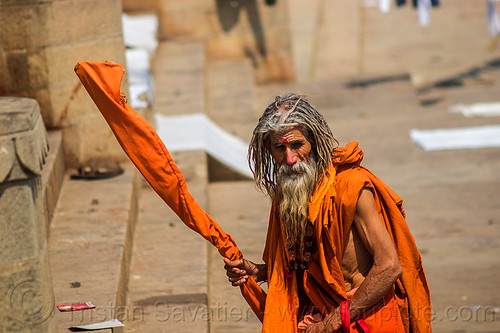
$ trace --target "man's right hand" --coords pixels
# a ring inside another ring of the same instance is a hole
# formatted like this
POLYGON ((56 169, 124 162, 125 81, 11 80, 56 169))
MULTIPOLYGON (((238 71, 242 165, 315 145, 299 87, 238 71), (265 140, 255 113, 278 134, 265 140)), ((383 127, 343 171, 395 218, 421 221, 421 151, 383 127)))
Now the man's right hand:
POLYGON ((249 277, 252 277, 256 282, 265 281, 267 275, 266 268, 266 264, 255 264, 252 262, 242 258, 232 261, 227 258, 223 258, 225 264, 226 274, 230 283, 234 286, 239 286, 243 284, 247 281, 249 277))

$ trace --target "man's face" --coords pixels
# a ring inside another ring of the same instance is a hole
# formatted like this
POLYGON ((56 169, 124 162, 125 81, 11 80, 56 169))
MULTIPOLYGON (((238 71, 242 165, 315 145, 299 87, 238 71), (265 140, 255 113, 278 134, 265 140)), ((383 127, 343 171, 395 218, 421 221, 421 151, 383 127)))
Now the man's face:
POLYGON ((284 164, 291 166, 298 162, 305 162, 307 163, 309 155, 311 151, 311 144, 297 127, 293 127, 284 131, 276 131, 272 132, 270 138, 271 148, 271 155, 277 164, 280 166, 284 164))

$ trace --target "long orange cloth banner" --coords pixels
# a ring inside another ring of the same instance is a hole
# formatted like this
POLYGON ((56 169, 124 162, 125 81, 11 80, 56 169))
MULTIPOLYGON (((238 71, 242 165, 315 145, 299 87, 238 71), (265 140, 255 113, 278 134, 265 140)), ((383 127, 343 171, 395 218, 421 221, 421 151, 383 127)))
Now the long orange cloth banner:
MULTIPOLYGON (((140 114, 127 104, 122 96, 120 88, 124 72, 123 67, 119 64, 111 62, 79 62, 75 67, 75 71, 83 85, 106 120, 124 151, 156 192, 180 218, 187 226, 201 235, 218 249, 220 254, 233 260, 243 257, 231 236, 224 231, 199 205, 189 192, 184 177, 174 162, 167 149, 153 128, 140 114)), ((241 288, 241 293, 262 323, 264 313, 266 294, 251 277, 241 288)))

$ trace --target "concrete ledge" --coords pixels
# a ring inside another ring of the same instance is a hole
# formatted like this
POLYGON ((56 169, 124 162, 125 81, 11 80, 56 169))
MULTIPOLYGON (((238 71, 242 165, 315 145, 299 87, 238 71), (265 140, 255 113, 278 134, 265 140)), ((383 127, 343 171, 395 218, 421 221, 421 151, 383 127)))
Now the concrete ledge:
MULTIPOLYGON (((74 312, 60 312, 55 309, 56 332, 68 331, 68 327, 115 319, 120 320, 120 312, 125 304, 134 228, 137 215, 137 201, 138 179, 134 166, 127 163, 124 174, 113 178, 93 181, 73 180, 69 178, 71 170, 66 174, 59 201, 51 225, 49 247, 51 270, 55 299, 55 304, 76 303, 91 301, 96 305, 96 309, 74 312)), ((115 328, 116 333, 124 330, 115 328)))

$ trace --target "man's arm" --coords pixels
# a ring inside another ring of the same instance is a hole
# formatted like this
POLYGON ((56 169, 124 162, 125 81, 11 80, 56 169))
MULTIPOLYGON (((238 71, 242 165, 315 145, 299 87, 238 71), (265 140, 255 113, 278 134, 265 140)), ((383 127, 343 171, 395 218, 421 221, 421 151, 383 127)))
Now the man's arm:
MULTIPOLYGON (((366 248, 373 258, 373 264, 366 277, 350 300, 349 303, 349 311, 351 319, 356 319, 382 298, 392 286, 402 273, 402 269, 395 248, 383 222, 380 218, 376 209, 372 192, 368 188, 363 188, 359 196, 354 217, 353 227, 366 248)), ((341 327, 340 306, 322 322, 307 328, 309 332, 337 332, 341 327)))
POLYGON ((249 276, 253 278, 257 282, 267 281, 267 264, 255 264, 252 262, 243 258, 232 261, 227 258, 223 258, 225 264, 226 274, 229 280, 233 286, 239 286, 243 284, 247 281, 249 276))
POLYGON ((402 269, 395 248, 383 222, 380 218, 376 209, 372 192, 365 187, 361 192, 357 203, 356 212, 354 219, 354 226, 364 245, 373 257, 373 265, 365 279, 351 299, 349 303, 349 309, 351 318, 356 318, 361 315, 382 298, 392 286, 402 273, 402 269))

